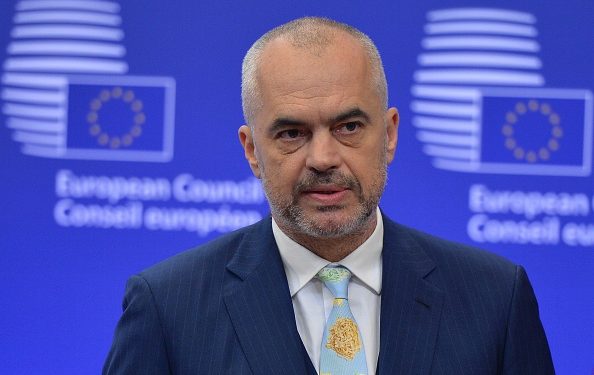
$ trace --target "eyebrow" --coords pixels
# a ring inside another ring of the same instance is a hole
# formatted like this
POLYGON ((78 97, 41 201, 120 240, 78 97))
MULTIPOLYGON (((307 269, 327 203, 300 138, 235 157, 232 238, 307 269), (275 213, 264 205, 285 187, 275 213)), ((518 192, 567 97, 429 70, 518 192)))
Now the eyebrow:
POLYGON ((368 114, 364 111, 357 107, 354 107, 336 116, 333 120, 333 122, 340 122, 351 118, 355 118, 357 117, 362 118, 369 123, 370 119, 370 118, 368 114))
POLYGON ((268 134, 273 134, 282 129, 293 126, 300 126, 305 125, 305 122, 289 117, 280 117, 276 119, 272 122, 272 123, 268 130, 268 134))
MULTIPOLYGON (((307 124, 307 122, 290 117, 283 117, 285 116, 274 119, 268 131, 272 134, 279 130, 287 127, 296 126, 302 126, 307 124)), ((370 120, 370 116, 364 111, 357 107, 353 107, 339 114, 330 120, 333 123, 341 122, 349 119, 358 117, 363 119, 367 122, 371 121, 370 120)))

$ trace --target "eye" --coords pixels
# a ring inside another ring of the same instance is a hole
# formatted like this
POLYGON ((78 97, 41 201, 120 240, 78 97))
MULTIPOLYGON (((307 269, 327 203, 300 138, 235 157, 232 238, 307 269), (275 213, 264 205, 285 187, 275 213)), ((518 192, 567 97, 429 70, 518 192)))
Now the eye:
POLYGON ((345 135, 352 134, 357 132, 361 129, 362 125, 360 122, 358 122, 352 121, 354 122, 350 122, 342 124, 335 130, 337 133, 345 135))
POLYGON ((289 140, 295 139, 300 137, 304 135, 304 134, 301 130, 297 129, 288 129, 282 131, 277 134, 277 137, 282 139, 289 140))

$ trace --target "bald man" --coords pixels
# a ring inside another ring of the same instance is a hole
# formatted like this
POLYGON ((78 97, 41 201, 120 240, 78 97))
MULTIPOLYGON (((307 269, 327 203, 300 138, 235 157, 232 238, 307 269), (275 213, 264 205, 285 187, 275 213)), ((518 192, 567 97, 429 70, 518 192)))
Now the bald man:
POLYGON ((266 33, 252 45, 244 60, 242 72, 242 99, 246 123, 238 131, 249 167, 262 182, 270 206, 271 217, 165 261, 132 277, 128 283, 121 316, 103 374, 355 374, 554 374, 553 368, 535 297, 523 268, 492 254, 435 238, 393 222, 377 208, 386 183, 387 169, 396 151, 399 116, 396 108, 387 106, 387 84, 381 60, 373 41, 353 27, 324 18, 307 17, 289 22, 266 33))

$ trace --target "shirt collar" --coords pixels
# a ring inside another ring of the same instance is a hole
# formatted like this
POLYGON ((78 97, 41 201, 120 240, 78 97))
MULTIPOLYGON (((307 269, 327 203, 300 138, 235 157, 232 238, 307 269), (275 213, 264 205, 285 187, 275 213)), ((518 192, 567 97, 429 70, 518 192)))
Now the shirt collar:
MULTIPOLYGON (((316 275, 319 270, 330 263, 307 249, 290 238, 280 229, 274 219, 272 219, 273 234, 279 250, 287 278, 290 291, 292 297, 316 275)), ((381 256, 384 230, 382 217, 379 209, 377 209, 376 227, 371 235, 365 242, 337 264, 347 267, 358 279, 375 293, 379 295, 381 291, 382 281, 382 263, 381 256)))

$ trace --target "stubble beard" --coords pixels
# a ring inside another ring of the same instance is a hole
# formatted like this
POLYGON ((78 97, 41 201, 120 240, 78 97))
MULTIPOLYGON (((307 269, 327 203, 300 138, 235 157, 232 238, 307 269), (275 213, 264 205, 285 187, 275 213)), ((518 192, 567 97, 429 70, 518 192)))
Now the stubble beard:
POLYGON ((275 190, 271 185, 265 170, 262 170, 262 181, 265 193, 269 202, 271 213, 281 228, 293 233, 318 238, 338 238, 356 234, 365 231, 367 225, 373 217, 386 184, 387 178, 387 165, 384 152, 381 157, 379 170, 369 187, 369 192, 365 194, 360 183, 354 176, 350 176, 336 170, 322 172, 308 171, 306 176, 299 181, 294 187, 290 198, 275 190), (325 206, 317 207, 317 211, 321 213, 328 213, 328 219, 319 219, 307 214, 298 202, 303 191, 307 191, 309 187, 322 184, 333 184, 350 190, 357 196, 358 204, 352 217, 340 220, 331 217, 332 212, 337 212, 347 208, 340 205, 325 206))

